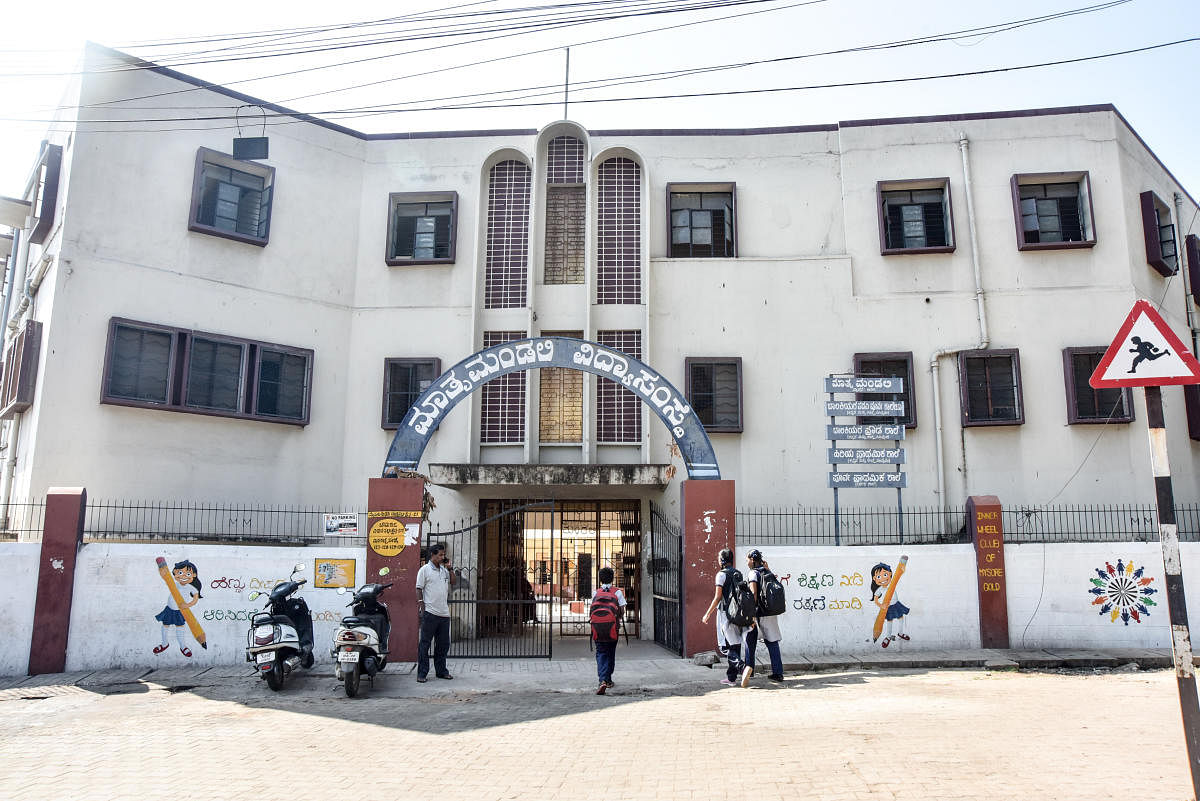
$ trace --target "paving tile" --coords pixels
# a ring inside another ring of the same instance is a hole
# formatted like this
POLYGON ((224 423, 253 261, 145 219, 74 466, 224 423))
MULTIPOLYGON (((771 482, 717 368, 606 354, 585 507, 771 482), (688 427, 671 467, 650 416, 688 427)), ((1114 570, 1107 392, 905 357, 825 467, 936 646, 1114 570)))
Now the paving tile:
POLYGON ((1080 668, 1089 667, 1116 667, 1122 663, 1118 658, 1103 651, 1078 649, 1056 649, 1046 649, 1049 654, 1062 658, 1064 667, 1080 668))

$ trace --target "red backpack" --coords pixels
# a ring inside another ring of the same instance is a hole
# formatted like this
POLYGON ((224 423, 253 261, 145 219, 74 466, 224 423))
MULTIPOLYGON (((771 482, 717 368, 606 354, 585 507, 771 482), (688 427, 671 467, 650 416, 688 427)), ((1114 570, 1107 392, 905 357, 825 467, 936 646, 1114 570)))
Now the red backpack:
POLYGON ((620 616, 620 605, 616 589, 611 587, 607 589, 601 587, 596 593, 592 600, 589 616, 593 640, 597 642, 614 642, 618 640, 620 616))

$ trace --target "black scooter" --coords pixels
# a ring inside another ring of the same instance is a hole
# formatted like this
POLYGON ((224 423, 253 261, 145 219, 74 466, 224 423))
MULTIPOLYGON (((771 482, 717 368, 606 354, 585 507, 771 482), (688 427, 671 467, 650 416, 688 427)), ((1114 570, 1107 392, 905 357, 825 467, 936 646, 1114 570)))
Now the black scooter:
MULTIPOLYGON (((390 618, 386 605, 379 598, 380 594, 393 584, 366 584, 354 592, 352 600, 347 606, 352 607, 351 615, 343 618, 335 633, 331 654, 336 662, 335 678, 343 683, 348 697, 354 697, 358 693, 361 675, 365 672, 370 679, 386 668, 388 651, 387 647, 390 630, 390 618)), ((339 594, 344 594, 348 591, 343 587, 338 590, 339 594)), ((386 575, 388 568, 383 568, 379 575, 386 575)))
MULTIPOLYGON (((246 661, 255 663, 257 673, 265 679, 271 691, 278 691, 282 688, 285 676, 299 667, 310 668, 314 664, 313 645, 313 626, 311 613, 303 598, 291 596, 308 580, 294 577, 304 568, 304 564, 296 564, 289 581, 278 583, 269 594, 263 611, 253 613, 247 637, 246 661)), ((248 600, 256 600, 265 594, 257 591, 248 595, 248 600)))

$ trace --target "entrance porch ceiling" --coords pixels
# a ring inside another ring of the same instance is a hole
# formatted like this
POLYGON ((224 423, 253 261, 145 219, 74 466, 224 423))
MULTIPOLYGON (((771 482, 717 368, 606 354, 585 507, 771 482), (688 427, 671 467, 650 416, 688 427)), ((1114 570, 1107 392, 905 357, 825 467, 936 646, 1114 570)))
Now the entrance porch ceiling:
POLYGON ((669 464, 490 464, 465 463, 461 464, 429 464, 429 481, 435 485, 455 488, 487 486, 507 486, 524 485, 537 487, 554 486, 639 486, 664 489, 669 481, 669 464))

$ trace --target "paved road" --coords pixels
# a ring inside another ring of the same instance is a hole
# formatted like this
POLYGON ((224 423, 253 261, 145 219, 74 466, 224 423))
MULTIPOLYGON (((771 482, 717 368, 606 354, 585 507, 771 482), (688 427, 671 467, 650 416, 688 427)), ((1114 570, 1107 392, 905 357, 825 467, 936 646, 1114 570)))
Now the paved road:
POLYGON ((618 663, 617 687, 604 697, 595 696, 587 661, 451 662, 456 680, 417 684, 410 673, 387 673, 359 699, 348 699, 327 675, 309 675, 274 695, 242 668, 46 676, 0 691, 0 798, 251 800, 288 798, 541 799, 720 799, 735 794, 758 799, 941 799, 1184 799, 1192 797, 1174 679, 1170 670, 1027 672, 968 669, 853 670, 796 674, 779 686, 761 680, 749 689, 720 687, 721 673, 676 660, 639 659, 618 663))

